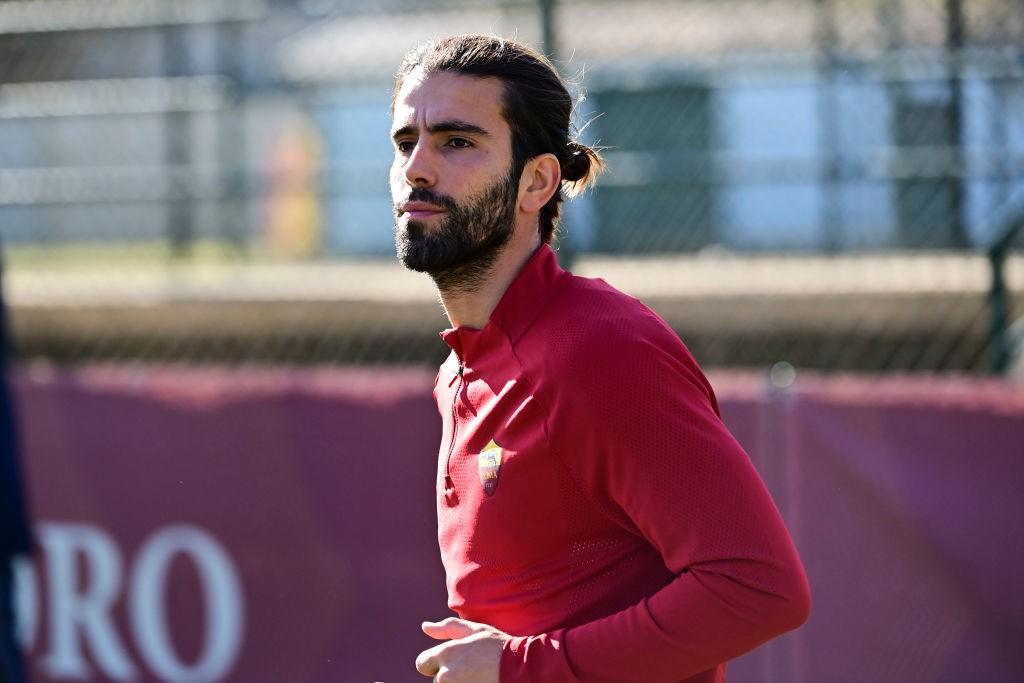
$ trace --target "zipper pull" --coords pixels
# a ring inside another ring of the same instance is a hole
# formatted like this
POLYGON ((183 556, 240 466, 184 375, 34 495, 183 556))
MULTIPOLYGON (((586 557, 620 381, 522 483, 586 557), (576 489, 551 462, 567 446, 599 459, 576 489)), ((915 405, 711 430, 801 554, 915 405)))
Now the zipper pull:
POLYGON ((464 373, 464 367, 461 363, 458 367, 456 375, 451 380, 448 385, 449 389, 456 380, 462 378, 464 373))
POLYGON ((458 504, 458 496, 455 490, 454 483, 450 476, 446 475, 445 478, 445 491, 444 493, 446 502, 449 507, 453 507, 458 504))

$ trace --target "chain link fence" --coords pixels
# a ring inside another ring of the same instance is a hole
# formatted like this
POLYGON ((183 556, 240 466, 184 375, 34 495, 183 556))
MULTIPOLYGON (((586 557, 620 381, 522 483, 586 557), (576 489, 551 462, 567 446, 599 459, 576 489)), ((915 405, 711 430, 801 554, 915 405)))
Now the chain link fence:
POLYGON ((0 0, 0 225, 17 351, 23 358, 70 362, 100 359, 234 363, 436 363, 447 351, 435 333, 446 325, 430 281, 395 265, 387 174, 391 156, 388 108, 392 75, 404 52, 423 38, 463 32, 497 32, 544 48, 581 95, 577 124, 588 142, 604 147, 610 169, 594 191, 568 205, 559 254, 580 274, 602 277, 648 302, 674 325, 703 365, 756 368, 782 361, 821 370, 1001 370, 1012 364, 1021 333, 1024 258, 1011 231, 1024 220, 1024 6, 1012 0, 728 0, 351 2, 347 0, 0 0))

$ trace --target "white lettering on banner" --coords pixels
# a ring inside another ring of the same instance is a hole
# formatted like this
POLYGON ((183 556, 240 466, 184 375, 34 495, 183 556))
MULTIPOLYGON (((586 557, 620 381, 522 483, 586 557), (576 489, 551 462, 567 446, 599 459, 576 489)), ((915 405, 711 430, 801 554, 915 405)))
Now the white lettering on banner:
MULTIPOLYGON (((143 543, 130 567, 127 597, 130 633, 140 655, 157 678, 168 683, 214 683, 228 674, 239 654, 244 634, 244 598, 238 573, 226 549, 208 531, 189 525, 173 525, 158 530, 143 543), (166 609, 167 578, 172 561, 178 554, 190 560, 201 583, 205 607, 205 637, 196 663, 184 663, 174 650, 166 609)), ((50 652, 39 661, 45 673, 54 680, 88 680, 94 676, 83 650, 83 643, 105 676, 118 681, 136 681, 140 674, 116 629, 111 611, 122 594, 122 560, 120 550, 111 535, 94 525, 52 522, 40 524, 37 531, 44 554, 40 566, 46 577, 45 584, 49 606, 50 652)), ((43 600, 33 565, 25 560, 15 562, 15 601, 19 642, 28 651, 38 636, 40 604, 43 600)))
POLYGON ((98 665, 108 677, 118 681, 135 681, 137 672, 114 628, 110 612, 120 589, 122 563, 119 549, 110 535, 94 526, 82 524, 58 524, 46 523, 39 526, 40 541, 46 553, 50 610, 51 650, 42 663, 44 670, 54 678, 88 679, 91 673, 80 648, 79 631, 89 643, 98 665), (76 591, 76 558, 79 554, 84 559, 90 581, 80 592, 76 591))
POLYGON ((240 589, 240 581, 226 553, 212 537, 200 529, 181 525, 165 528, 150 538, 138 553, 131 583, 131 616, 137 644, 150 667, 163 680, 181 683, 208 683, 217 680, 229 671, 238 653, 241 642, 244 603, 240 589), (174 652, 167 622, 164 601, 167 575, 171 560, 178 553, 191 557, 199 573, 206 601, 206 643, 198 660, 191 668, 181 662, 174 652))

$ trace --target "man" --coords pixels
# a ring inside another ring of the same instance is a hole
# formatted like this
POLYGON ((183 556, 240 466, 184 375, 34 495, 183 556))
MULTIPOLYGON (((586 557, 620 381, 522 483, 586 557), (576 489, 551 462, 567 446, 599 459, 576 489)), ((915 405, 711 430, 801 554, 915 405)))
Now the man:
MULTIPOLYGON (((21 683, 25 678, 21 653, 15 639, 13 604, 13 586, 12 561, 16 555, 29 553, 31 545, 30 534, 24 507, 17 456, 17 447, 12 403, 6 380, 6 324, 2 290, 0 286, 0 683, 21 683)), ((0 267, 0 282, 2 282, 2 267, 0 267)))
POLYGON ((444 425, 436 482, 439 538, 451 608, 459 617, 422 625, 427 634, 444 642, 419 654, 417 671, 442 683, 597 681, 723 681, 727 661, 806 621, 810 593, 803 569, 777 510, 748 458, 720 421, 715 396, 694 360, 671 329, 648 308, 599 280, 582 279, 560 269, 550 247, 564 190, 574 194, 590 185, 601 166, 600 156, 568 135, 572 101, 551 63, 527 47, 490 36, 462 36, 425 44, 409 53, 398 72, 392 103, 395 156, 390 179, 396 214, 396 247, 404 265, 432 276, 452 327, 441 335, 453 351, 440 370, 434 390, 444 425))

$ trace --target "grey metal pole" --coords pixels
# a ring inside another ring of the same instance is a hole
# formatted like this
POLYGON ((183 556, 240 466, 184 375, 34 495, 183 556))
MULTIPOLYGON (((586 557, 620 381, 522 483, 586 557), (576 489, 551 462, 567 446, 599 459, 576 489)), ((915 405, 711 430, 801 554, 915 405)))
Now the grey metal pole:
POLYGON ((991 282, 988 295, 989 315, 989 334, 987 347, 991 374, 1004 375, 1010 365, 1011 345, 1009 337, 1010 298, 1005 278, 1005 262, 1015 238, 1024 228, 1024 216, 1019 213, 1015 216, 1011 216, 1011 220, 1003 232, 987 251, 991 269, 991 282))
MULTIPOLYGON (((180 171, 188 166, 191 156, 191 115, 184 111, 169 111, 164 114, 164 154, 165 172, 170 180, 166 202, 167 236, 172 257, 181 258, 191 256, 194 240, 194 197, 190 187, 191 176, 180 171)), ((187 37, 188 26, 167 25, 161 31, 161 44, 165 77, 188 76, 190 66, 187 37)))
POLYGON ((843 228, 840 198, 841 164, 839 109, 835 89, 835 77, 837 72, 835 11, 833 0, 816 0, 817 10, 817 31, 819 74, 818 111, 821 130, 820 153, 823 158, 819 166, 824 195, 820 215, 824 248, 830 252, 838 251, 841 245, 843 228))
POLYGON ((946 0, 947 28, 947 49, 950 60, 949 82, 950 100, 947 112, 950 140, 954 150, 955 161, 953 170, 948 181, 950 185, 951 208, 950 245, 957 248, 968 248, 970 244, 966 229, 963 197, 964 193, 965 159, 963 152, 963 99, 961 83, 961 57, 964 40, 964 24, 961 0, 946 0))
MULTIPOLYGON (((543 47, 543 51, 557 68, 557 60, 558 50, 556 21, 554 17, 556 0, 538 0, 543 47)), ((572 245, 572 240, 567 232, 563 232, 558 242, 557 254, 560 265, 566 269, 570 269, 575 259, 575 251, 572 245)))
POLYGON ((543 49, 548 58, 554 61, 557 54, 557 40, 554 22, 554 12, 555 0, 539 0, 540 15, 543 49))
POLYGON ((1004 269, 1006 250, 1001 248, 994 248, 988 253, 991 270, 991 283, 988 298, 990 314, 989 337, 987 346, 991 374, 1000 375, 1005 373, 1009 363, 1009 351, 1007 342, 1008 318, 1008 300, 1004 269))
POLYGON ((245 88, 243 68, 244 32, 246 27, 240 22, 221 22, 217 30, 219 70, 230 82, 229 101, 218 116, 218 150, 222 196, 220 200, 219 223, 219 233, 224 242, 237 253, 245 253, 249 245, 246 227, 248 190, 245 118, 245 88))

